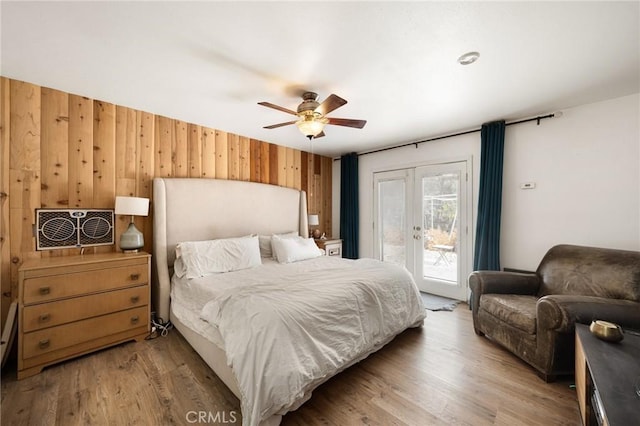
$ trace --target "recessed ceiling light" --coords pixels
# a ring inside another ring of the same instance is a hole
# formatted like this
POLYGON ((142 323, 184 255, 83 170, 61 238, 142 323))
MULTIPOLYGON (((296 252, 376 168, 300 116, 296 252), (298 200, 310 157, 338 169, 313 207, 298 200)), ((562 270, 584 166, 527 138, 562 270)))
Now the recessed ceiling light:
POLYGON ((457 61, 462 65, 468 65, 473 63, 479 58, 480 54, 478 52, 472 51, 474 52, 468 52, 459 57, 457 61))

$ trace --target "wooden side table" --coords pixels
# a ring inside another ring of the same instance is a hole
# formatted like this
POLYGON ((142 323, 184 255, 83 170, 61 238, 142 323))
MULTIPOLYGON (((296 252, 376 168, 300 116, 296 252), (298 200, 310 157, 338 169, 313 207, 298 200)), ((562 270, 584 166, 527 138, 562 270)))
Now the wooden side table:
POLYGON ((607 425, 611 426, 628 425, 631 419, 640 419, 640 396, 637 388, 640 384, 640 335, 630 331, 626 332, 623 341, 616 343, 611 343, 600 340, 590 332, 588 326, 576 323, 575 374, 576 388, 581 416, 584 425, 607 425))
POLYGON ((325 256, 331 256, 342 257, 342 239, 315 239, 317 246, 321 249, 325 250, 325 256))

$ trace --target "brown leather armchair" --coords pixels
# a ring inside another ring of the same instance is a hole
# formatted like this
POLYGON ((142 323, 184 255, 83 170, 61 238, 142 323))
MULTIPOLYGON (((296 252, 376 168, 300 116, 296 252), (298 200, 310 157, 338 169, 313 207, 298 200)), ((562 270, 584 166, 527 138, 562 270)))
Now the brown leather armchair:
POLYGON ((474 328, 477 335, 485 335, 506 348, 535 368, 540 376, 547 382, 555 380, 556 375, 574 374, 574 323, 590 324, 592 320, 599 319, 614 322, 625 328, 640 330, 640 252, 568 245, 558 245, 550 249, 543 258, 534 274, 515 273, 495 271, 475 271, 469 277, 474 328))

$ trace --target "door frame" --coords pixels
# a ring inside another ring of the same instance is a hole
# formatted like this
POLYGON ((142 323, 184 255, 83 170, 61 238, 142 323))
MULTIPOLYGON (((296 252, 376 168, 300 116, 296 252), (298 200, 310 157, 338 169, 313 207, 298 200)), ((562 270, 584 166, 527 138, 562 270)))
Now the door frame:
MULTIPOLYGON (((375 258, 380 258, 379 240, 377 235, 379 219, 378 199, 376 173, 395 172, 400 173, 404 170, 412 169, 415 176, 415 169, 421 167, 442 165, 452 163, 464 162, 466 171, 465 176, 466 190, 464 195, 466 206, 466 222, 464 231, 466 235, 464 244, 465 252, 464 259, 459 259, 458 285, 463 288, 464 299, 457 298, 466 302, 469 297, 470 292, 467 278, 473 269, 473 251, 475 236, 473 231, 474 215, 473 195, 474 191, 473 172, 473 155, 457 156, 418 162, 413 162, 395 166, 389 166, 372 169, 371 179, 373 195, 372 216, 372 230, 374 234, 373 243, 373 254, 375 258)), ((416 273, 414 248, 407 247, 407 254, 406 267, 414 277, 416 273)), ((416 247, 413 238, 413 226, 407 225, 406 236, 407 245, 416 247)), ((415 223, 415 209, 412 205, 409 211, 408 223, 415 223)), ((410 184, 412 192, 416 178, 412 177, 410 184)))
MULTIPOLYGON (((423 210, 423 195, 422 186, 418 182, 425 176, 432 176, 454 172, 459 175, 459 184, 457 196, 458 240, 458 249, 456 253, 456 275, 457 279, 455 284, 451 281, 425 276, 424 269, 424 259, 418 256, 418 247, 424 248, 424 238, 415 239, 415 259, 416 263, 414 278, 421 291, 427 291, 442 296, 466 301, 468 297, 468 289, 467 278, 470 270, 467 265, 471 265, 469 250, 471 249, 469 242, 469 223, 471 216, 468 193, 471 192, 469 178, 470 178, 469 161, 459 161, 426 165, 414 168, 414 219, 422 218, 423 210)), ((420 233, 420 237, 424 237, 424 229, 420 233)), ((424 228, 424 224, 420 222, 419 227, 424 228)))

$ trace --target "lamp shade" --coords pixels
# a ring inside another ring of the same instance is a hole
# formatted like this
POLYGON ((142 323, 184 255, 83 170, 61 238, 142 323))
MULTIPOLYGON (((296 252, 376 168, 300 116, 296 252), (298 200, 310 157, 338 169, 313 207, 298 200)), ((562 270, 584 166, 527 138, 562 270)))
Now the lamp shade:
POLYGON ((308 224, 311 226, 315 226, 319 225, 319 216, 314 214, 310 215, 308 215, 308 224))
POLYGON ((117 196, 115 202, 115 214, 120 215, 145 216, 148 216, 149 204, 149 199, 145 198, 117 196))

